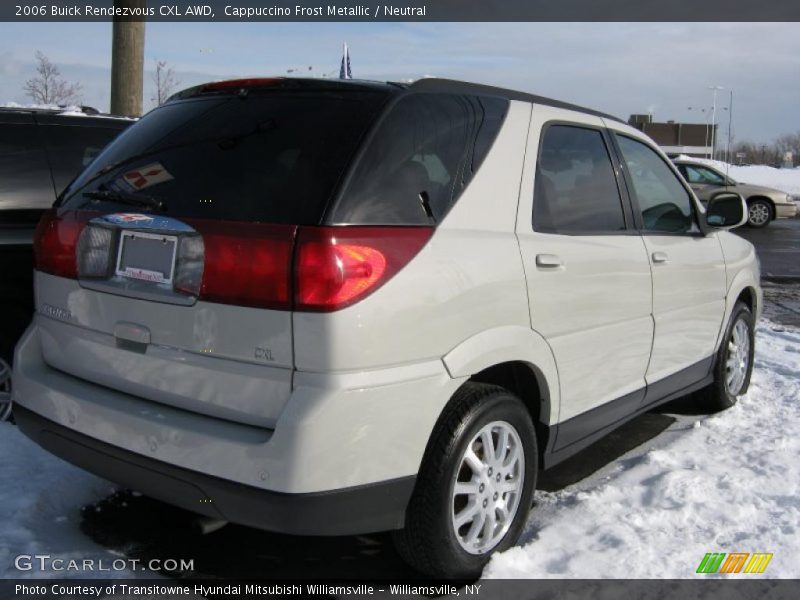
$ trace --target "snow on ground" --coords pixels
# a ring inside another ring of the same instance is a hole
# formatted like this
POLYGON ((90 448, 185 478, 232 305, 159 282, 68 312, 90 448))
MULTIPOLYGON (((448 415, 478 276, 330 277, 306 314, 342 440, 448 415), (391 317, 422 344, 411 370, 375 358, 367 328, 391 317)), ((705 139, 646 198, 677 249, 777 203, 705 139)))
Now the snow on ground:
MULTIPOLYGON (((50 455, 20 433, 14 425, 0 422, 0 578, 13 578, 70 576, 65 572, 18 571, 14 565, 16 556, 23 555, 47 554, 67 560, 103 559, 107 564, 120 556, 96 545, 80 532, 81 507, 85 504, 107 496, 113 488, 112 484, 97 478, 50 455)), ((71 576, 92 577, 92 572, 73 572, 71 576)), ((107 573, 97 573, 98 577, 107 573)))
MULTIPOLYGON (((800 403, 800 331, 763 320, 758 331, 756 365, 750 390, 734 408, 715 416, 681 416, 668 430, 575 485, 554 493, 537 492, 535 506, 520 545, 494 558, 484 574, 490 578, 574 577, 683 578, 695 576, 695 569, 706 552, 771 552, 775 555, 764 576, 790 578, 800 577, 800 489, 800 403)), ((14 557, 20 554, 44 554, 67 559, 102 559, 108 563, 121 556, 95 544, 80 532, 81 506, 108 496, 112 486, 45 453, 10 424, 0 424, 0 577, 26 576, 13 568, 14 557)), ((49 575, 86 576, 91 574, 62 572, 49 575)), ((48 576, 32 571, 28 576, 48 576)))
POLYGON ((762 320, 758 330, 756 364, 749 391, 732 409, 713 416, 693 417, 681 416, 667 431, 575 485, 553 493, 537 492, 535 506, 520 545, 492 559, 483 576, 490 578, 691 578, 706 552, 774 552, 764 577, 800 578, 800 422, 800 331, 762 320))
POLYGON ((745 166, 729 165, 725 162, 691 157, 691 160, 709 165, 724 173, 727 169, 728 175, 738 182, 765 186, 774 188, 796 196, 800 196, 800 167, 792 169, 781 169, 763 165, 753 165, 745 166))

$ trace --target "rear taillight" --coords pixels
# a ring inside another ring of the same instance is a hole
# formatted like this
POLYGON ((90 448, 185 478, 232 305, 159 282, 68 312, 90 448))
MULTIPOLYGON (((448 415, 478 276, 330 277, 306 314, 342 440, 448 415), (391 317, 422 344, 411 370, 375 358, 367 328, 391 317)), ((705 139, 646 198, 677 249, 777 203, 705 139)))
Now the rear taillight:
MULTIPOLYGON (((291 309, 290 276, 292 251, 296 226, 290 225, 270 225, 230 222, 187 220, 202 237, 202 247, 186 248, 188 261, 199 261, 199 256, 204 255, 199 296, 202 300, 234 305, 287 310, 291 309)), ((191 269, 186 269, 182 274, 179 260, 176 285, 183 286, 183 281, 191 278, 191 269)), ((182 291, 193 293, 187 289, 182 291)))
POLYGON ((301 228, 298 237, 295 261, 295 310, 327 312, 344 308, 374 292, 408 263, 422 249, 434 230, 427 227, 359 227, 335 227, 301 228))
POLYGON ((33 247, 34 251, 34 265, 37 270, 45 273, 68 278, 77 278, 78 272, 76 250, 81 233, 89 220, 98 213, 87 211, 66 211, 59 215, 56 209, 52 209, 45 212, 36 228, 33 247))
MULTIPOLYGON (((378 289, 406 265, 422 248, 434 231, 428 227, 307 227, 193 219, 187 221, 195 231, 181 234, 177 251, 173 284, 175 291, 209 302, 281 310, 329 312, 350 306, 378 289)), ((91 211, 66 211, 61 214, 52 209, 44 215, 37 228, 34 240, 35 268, 43 272, 68 278, 112 278, 118 229, 95 223, 87 225, 98 213, 91 211)))

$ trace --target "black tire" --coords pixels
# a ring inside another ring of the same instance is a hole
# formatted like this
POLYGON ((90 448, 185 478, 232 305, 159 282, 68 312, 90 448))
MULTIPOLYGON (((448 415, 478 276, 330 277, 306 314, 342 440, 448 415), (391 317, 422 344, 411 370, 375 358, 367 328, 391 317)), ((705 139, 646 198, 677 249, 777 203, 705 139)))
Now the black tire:
POLYGON ((406 512, 405 529, 393 533, 395 545, 402 558, 417 571, 439 578, 473 578, 479 575, 492 553, 505 550, 515 544, 524 527, 531 504, 538 468, 538 453, 535 430, 529 413, 519 398, 499 386, 475 383, 467 383, 459 389, 445 408, 436 425, 427 446, 412 497, 406 512), (524 458, 524 476, 515 514, 505 534, 495 546, 482 554, 470 554, 459 544, 452 520, 453 492, 457 471, 462 468, 461 462, 469 444, 484 426, 497 421, 512 425, 519 437, 524 458))
POLYGON ((767 226, 774 218, 774 211, 771 203, 763 199, 758 198, 747 201, 748 215, 747 225, 752 228, 762 228, 767 226), (766 219, 764 221, 764 215, 766 215, 766 219), (759 215, 756 219, 756 214, 759 215))
POLYGON ((0 358, 0 422, 8 420, 12 420, 12 414, 11 393, 12 389, 11 374, 11 368, 9 363, 0 358))
POLYGON ((751 312, 747 305, 738 301, 733 310, 722 342, 715 358, 714 371, 714 382, 699 392, 699 396, 703 406, 710 413, 719 412, 727 409, 736 404, 738 397, 747 391, 752 373, 754 353, 754 320, 751 312), (739 321, 745 322, 749 343, 749 348, 747 353, 748 361, 745 377, 739 389, 732 393, 727 383, 728 369, 727 363, 729 349, 733 336, 734 329, 739 321))

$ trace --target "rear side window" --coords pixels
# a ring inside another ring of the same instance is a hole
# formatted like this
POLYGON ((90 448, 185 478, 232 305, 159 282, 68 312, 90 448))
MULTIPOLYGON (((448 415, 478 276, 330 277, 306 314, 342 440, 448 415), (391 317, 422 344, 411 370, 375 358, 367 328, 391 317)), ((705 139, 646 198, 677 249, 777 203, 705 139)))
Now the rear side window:
POLYGON ((69 208, 112 209, 123 203, 160 201, 167 216, 287 224, 319 224, 326 205, 364 133, 385 100, 385 93, 362 91, 342 92, 273 90, 197 98, 170 103, 154 110, 120 135, 66 191, 62 203, 69 208))
POLYGON ((690 183, 697 184, 721 185, 725 185, 725 180, 721 175, 711 170, 703 167, 691 165, 681 165, 680 169, 685 174, 686 178, 690 183))
POLYGON ((389 110, 368 142, 344 190, 330 212, 327 222, 334 223, 381 225, 421 225, 439 222, 446 215, 481 164, 498 134, 508 109, 508 101, 504 99, 450 94, 410 94, 400 98, 389 110))
POLYGON ((602 134, 599 130, 567 125, 552 125, 545 128, 535 178, 533 224, 535 231, 547 233, 584 234, 617 232, 626 228, 621 200, 609 153, 602 134))
POLYGON ((104 147, 120 133, 119 129, 77 126, 41 125, 40 130, 43 136, 51 166, 56 190, 56 194, 60 194, 70 181, 74 178, 100 154, 104 147))
POLYGON ((17 210, 45 209, 51 206, 55 198, 48 162, 39 138, 36 126, 32 124, 1 124, 0 129, 0 211, 17 210))
POLYGON ((617 140, 631 181, 643 220, 644 230, 652 232, 677 233, 687 233, 700 232, 695 222, 692 201, 688 193, 675 174, 658 154, 644 143, 622 135, 617 135, 617 140))

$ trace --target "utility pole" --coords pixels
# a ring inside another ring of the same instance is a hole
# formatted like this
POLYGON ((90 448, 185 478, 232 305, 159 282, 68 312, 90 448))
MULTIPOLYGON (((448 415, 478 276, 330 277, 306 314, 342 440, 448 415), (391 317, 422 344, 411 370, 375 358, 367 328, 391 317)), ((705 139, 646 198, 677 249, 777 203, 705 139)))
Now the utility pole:
POLYGON ((725 89, 720 86, 710 86, 709 89, 713 90, 712 114, 711 117, 711 133, 712 137, 711 142, 711 160, 715 159, 716 139, 716 123, 715 119, 716 113, 716 107, 717 91, 725 89))
POLYGON ((729 99, 729 110, 728 108, 729 115, 728 134, 726 154, 726 162, 730 164, 731 157, 730 155, 732 143, 732 118, 733 96, 733 91, 731 88, 729 99))
MULTIPOLYGON (((143 96, 143 80, 145 23, 141 16, 138 21, 131 17, 115 17, 113 22, 111 85, 111 114, 137 117, 142 114, 143 96)), ((146 0, 114 0, 114 7, 146 8, 146 0)))

